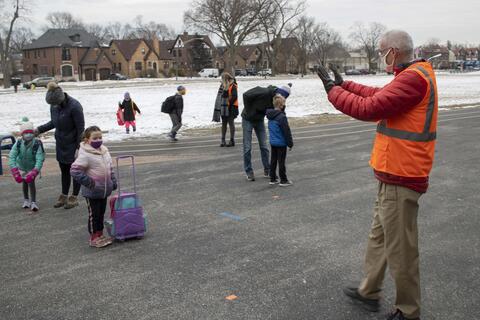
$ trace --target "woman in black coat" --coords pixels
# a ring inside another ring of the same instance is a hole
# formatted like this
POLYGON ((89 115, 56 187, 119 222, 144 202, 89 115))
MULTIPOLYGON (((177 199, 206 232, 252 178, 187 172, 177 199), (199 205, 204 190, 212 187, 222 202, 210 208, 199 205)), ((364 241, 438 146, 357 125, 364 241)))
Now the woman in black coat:
POLYGON ((71 183, 70 168, 75 159, 76 152, 79 146, 84 129, 85 124, 84 119, 83 108, 79 102, 65 93, 55 82, 50 82, 47 88, 46 101, 50 106, 51 120, 47 123, 38 127, 35 131, 37 135, 46 132, 55 128, 56 152, 56 158, 59 164, 61 170, 62 192, 54 206, 56 208, 64 207, 65 209, 69 209, 78 205, 77 197, 80 190, 80 186, 77 182, 73 181, 73 193, 69 198, 68 195, 71 183))
POLYGON ((221 87, 223 89, 220 106, 220 114, 222 122, 222 128, 221 147, 231 147, 235 146, 234 135, 235 137, 235 126, 234 121, 237 117, 239 113, 238 108, 238 93, 237 84, 233 76, 228 73, 224 73, 222 76, 222 83, 221 87), (227 125, 230 129, 230 141, 227 145, 226 141, 227 125))

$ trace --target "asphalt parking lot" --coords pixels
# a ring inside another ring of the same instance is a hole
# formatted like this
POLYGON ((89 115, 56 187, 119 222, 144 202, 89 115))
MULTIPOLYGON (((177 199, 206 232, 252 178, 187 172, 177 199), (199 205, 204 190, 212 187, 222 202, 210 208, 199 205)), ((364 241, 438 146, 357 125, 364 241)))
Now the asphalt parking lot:
MULTIPOLYGON (((139 190, 148 218, 148 233, 144 239, 117 243, 102 250, 90 248, 88 242, 86 203, 70 211, 52 208, 60 188, 59 175, 47 175, 38 182, 40 213, 31 217, 21 210, 21 190, 10 179, 0 178, 0 319, 286 319, 381 319, 394 300, 392 281, 387 274, 382 311, 378 314, 368 313, 351 304, 342 296, 341 287, 361 280, 363 256, 371 220, 376 184, 368 163, 375 128, 373 124, 350 121, 343 123, 293 128, 295 146, 287 160, 288 175, 295 185, 288 188, 271 187, 264 178, 249 183, 244 178, 240 143, 234 148, 218 148, 218 137, 188 137, 176 144, 153 140, 111 145, 112 155, 129 153, 159 160, 137 166, 139 190)), ((423 319, 480 319, 480 221, 479 212, 480 108, 471 108, 440 112, 436 157, 429 192, 421 198, 419 217, 423 319)), ((261 173, 258 148, 255 144, 253 157, 256 174, 261 173)))

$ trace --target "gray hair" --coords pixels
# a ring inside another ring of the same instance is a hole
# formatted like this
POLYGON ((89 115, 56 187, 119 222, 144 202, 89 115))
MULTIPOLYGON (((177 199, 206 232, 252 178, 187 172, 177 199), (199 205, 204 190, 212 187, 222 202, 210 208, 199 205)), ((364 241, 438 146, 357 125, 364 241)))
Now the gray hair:
POLYGON ((400 30, 391 30, 382 35, 381 41, 385 43, 389 47, 398 49, 401 53, 409 56, 413 56, 414 47, 412 38, 407 32, 400 30))

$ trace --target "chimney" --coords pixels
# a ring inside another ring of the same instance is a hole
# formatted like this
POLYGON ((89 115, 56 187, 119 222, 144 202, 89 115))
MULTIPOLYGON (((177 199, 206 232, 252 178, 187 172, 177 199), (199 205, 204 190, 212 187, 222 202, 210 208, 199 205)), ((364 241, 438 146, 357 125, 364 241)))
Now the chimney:
POLYGON ((183 36, 188 36, 188 32, 186 31, 184 31, 183 36))
POLYGON ((160 53, 160 45, 159 40, 156 34, 154 34, 152 38, 152 41, 153 45, 152 43, 153 48, 152 48, 159 57, 160 53))

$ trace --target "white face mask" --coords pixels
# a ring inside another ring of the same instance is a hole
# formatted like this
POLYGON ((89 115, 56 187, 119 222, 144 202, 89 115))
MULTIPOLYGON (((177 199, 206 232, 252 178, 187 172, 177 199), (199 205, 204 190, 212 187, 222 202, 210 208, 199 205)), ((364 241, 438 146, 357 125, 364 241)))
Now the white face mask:
POLYGON ((391 65, 388 65, 387 62, 387 58, 390 53, 391 52, 393 48, 390 48, 387 53, 383 56, 384 63, 386 66, 385 68, 386 72, 391 73, 393 72, 395 60, 395 56, 394 58, 391 65))
POLYGON ((22 135, 23 140, 28 142, 32 140, 33 140, 34 136, 34 134, 32 133, 26 133, 22 135))

